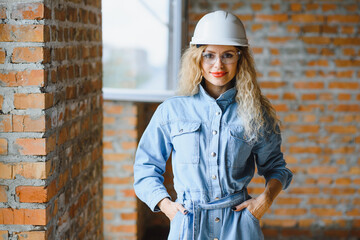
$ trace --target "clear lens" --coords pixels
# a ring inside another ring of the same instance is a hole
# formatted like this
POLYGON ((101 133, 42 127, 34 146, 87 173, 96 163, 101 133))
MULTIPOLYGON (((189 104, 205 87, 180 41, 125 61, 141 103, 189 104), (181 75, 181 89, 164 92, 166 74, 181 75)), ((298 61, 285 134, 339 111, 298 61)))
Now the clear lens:
MULTIPOLYGON (((225 64, 232 64, 238 61, 240 54, 240 52, 225 52, 227 53, 223 53, 220 57, 222 63, 225 64)), ((213 53, 205 52, 204 53, 203 51, 202 56, 203 63, 210 65, 212 65, 216 63, 219 57, 219 56, 213 53)))

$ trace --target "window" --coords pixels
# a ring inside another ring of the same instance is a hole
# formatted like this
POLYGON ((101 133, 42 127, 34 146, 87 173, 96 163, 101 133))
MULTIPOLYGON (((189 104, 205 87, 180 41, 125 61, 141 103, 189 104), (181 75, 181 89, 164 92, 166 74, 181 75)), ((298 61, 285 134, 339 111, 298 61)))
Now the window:
POLYGON ((103 41, 103 85, 104 99, 112 99, 136 101, 155 102, 162 101, 168 97, 173 95, 176 84, 181 52, 182 26, 182 22, 183 1, 179 0, 119 0, 115 1, 111 0, 102 0, 102 13, 103 23, 102 27, 103 41))

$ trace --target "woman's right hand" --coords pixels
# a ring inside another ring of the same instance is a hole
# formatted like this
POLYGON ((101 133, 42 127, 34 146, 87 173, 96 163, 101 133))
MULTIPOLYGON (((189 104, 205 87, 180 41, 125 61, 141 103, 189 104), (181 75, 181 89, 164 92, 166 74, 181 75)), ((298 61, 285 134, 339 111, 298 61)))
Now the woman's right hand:
POLYGON ((179 203, 177 203, 172 201, 168 198, 163 198, 158 204, 159 207, 162 212, 168 217, 170 221, 172 221, 178 211, 185 215, 189 212, 179 203))

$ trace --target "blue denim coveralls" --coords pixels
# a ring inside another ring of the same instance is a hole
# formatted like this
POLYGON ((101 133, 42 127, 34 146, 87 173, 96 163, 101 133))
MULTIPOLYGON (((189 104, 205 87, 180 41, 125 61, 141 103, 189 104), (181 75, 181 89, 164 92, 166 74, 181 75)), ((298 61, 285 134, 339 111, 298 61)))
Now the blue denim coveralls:
POLYGON ((137 196, 149 206, 151 210, 155 212, 159 211, 157 204, 165 197, 170 197, 163 184, 166 161, 172 152, 172 164, 174 179, 174 185, 177 195, 177 202, 181 203, 190 212, 186 215, 178 212, 171 222, 170 231, 168 239, 187 239, 237 240, 246 239, 251 240, 264 239, 258 221, 247 209, 238 212, 232 211, 231 207, 237 205, 250 198, 246 189, 254 174, 256 162, 259 175, 263 175, 267 181, 274 178, 280 181, 284 190, 290 184, 292 177, 291 171, 287 167, 280 150, 281 136, 273 132, 262 135, 256 142, 245 137, 242 122, 237 113, 237 104, 235 100, 236 88, 228 90, 215 100, 200 86, 199 92, 193 96, 182 96, 170 98, 161 104, 155 112, 139 143, 134 166, 134 173, 135 181, 134 186, 137 196))

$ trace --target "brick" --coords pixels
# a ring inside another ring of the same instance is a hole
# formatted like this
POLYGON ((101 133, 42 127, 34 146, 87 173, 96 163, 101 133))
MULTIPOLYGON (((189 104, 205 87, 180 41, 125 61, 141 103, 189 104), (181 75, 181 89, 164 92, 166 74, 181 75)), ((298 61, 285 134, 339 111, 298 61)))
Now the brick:
POLYGON ((295 236, 301 238, 299 237, 304 237, 304 236, 311 240, 312 236, 311 230, 307 229, 306 229, 288 228, 286 229, 282 229, 281 232, 282 236, 287 237, 293 237, 295 236))
POLYGON ((41 3, 27 3, 23 4, 19 4, 15 6, 17 7, 11 12, 11 18, 16 19, 32 19, 36 20, 43 19, 45 14, 44 13, 44 5, 41 3))
POLYGON ((340 104, 338 105, 333 105, 329 106, 329 110, 331 110, 337 112, 360 112, 360 106, 356 104, 340 104))
POLYGON ((301 100, 306 101, 312 101, 317 99, 317 94, 310 93, 312 94, 302 94, 301 99, 301 100))
POLYGON ((357 132, 357 127, 355 126, 341 126, 338 125, 334 126, 326 126, 325 128, 328 133, 335 134, 333 133, 340 134, 356 134, 357 132))
POLYGON ((295 227, 297 221, 293 219, 262 219, 261 222, 265 225, 263 226, 274 227, 282 227, 286 228, 291 227, 295 227))
MULTIPOLYGON (((253 24, 251 27, 252 32, 254 32, 259 31, 263 29, 263 24, 253 24)), ((253 52, 255 54, 257 54, 257 52, 254 52, 254 49, 253 52)))
POLYGON ((352 90, 359 89, 360 85, 359 83, 355 82, 330 82, 329 84, 329 88, 332 89, 347 89, 352 90))
POLYGON ((301 40, 305 42, 303 43, 309 44, 326 45, 330 44, 331 43, 331 39, 328 37, 302 37, 301 40))
POLYGON ((6 19, 7 18, 6 15, 6 8, 7 10, 6 6, 2 5, 0 5, 0 19, 6 19))
POLYGON ((294 37, 269 37, 267 38, 270 43, 277 44, 284 44, 294 39, 292 38, 294 37))
POLYGON ((12 130, 12 115, 0 115, 0 132, 11 132, 12 130))
POLYGON ((133 181, 133 177, 104 177, 104 181, 103 179, 104 184, 131 184, 133 181))
POLYGON ((4 186, 0 185, 0 202, 6 202, 8 201, 7 194, 8 186, 4 186))
POLYGON ((19 186, 17 187, 16 188, 16 193, 19 198, 20 203, 21 202, 34 203, 44 203, 48 202, 48 197, 47 199, 48 194, 47 192, 47 188, 40 186, 19 186))
POLYGON ((360 16, 358 15, 331 15, 327 16, 327 22, 332 23, 359 23, 360 21, 360 16))
POLYGON ((293 188, 289 189, 289 193, 294 194, 311 194, 311 195, 315 194, 319 194, 320 192, 319 188, 317 187, 291 187, 293 188))
POLYGON ((284 112, 289 111, 288 106, 285 104, 277 104, 273 105, 274 109, 278 112, 284 112))
POLYGON ((52 106, 53 104, 53 99, 54 97, 52 93, 33 93, 29 94, 21 93, 17 93, 15 94, 14 95, 14 105, 16 109, 22 109, 35 108, 46 109, 52 106))
POLYGON ((30 179, 46 179, 50 174, 51 168, 51 163, 52 162, 49 161, 45 162, 23 162, 15 164, 13 168, 13 177, 19 175, 25 178, 30 179))
POLYGON ((290 10, 294 12, 297 12, 302 10, 302 7, 303 5, 299 3, 293 3, 291 4, 290 5, 290 10))
POLYGON ((0 64, 1 64, 5 63, 6 55, 6 53, 4 49, 0 48, 0 64))
POLYGON ((41 70, 34 70, 18 72, 16 74, 16 78, 17 86, 41 86, 41 87, 45 86, 46 82, 47 82, 46 73, 44 70, 40 69, 41 70))
POLYGON ((137 229, 137 226, 135 225, 120 225, 114 226, 110 225, 109 227, 111 232, 115 232, 128 233, 136 233, 137 229))
POLYGON ((12 173, 13 169, 11 164, 8 164, 0 162, 0 178, 3 179, 11 179, 12 177, 12 173))
POLYGON ((127 153, 106 153, 102 156, 104 157, 104 161, 123 161, 128 160, 132 158, 132 155, 127 153))
POLYGON ((107 114, 122 114, 124 111, 124 107, 121 105, 104 105, 104 113, 107 114))
POLYGON ((7 139, 0 138, 0 155, 7 155, 8 151, 8 144, 7 139))
POLYGON ((0 110, 4 109, 2 107, 2 106, 4 102, 4 97, 0 95, 0 110))
POLYGON ((309 199, 307 203, 311 205, 334 205, 338 204, 338 200, 337 200, 334 198, 324 198, 316 197, 313 197, 309 198, 309 199))
POLYGON ((324 87, 324 83, 322 82, 294 82, 294 87, 300 89, 323 89, 324 87))
POLYGON ((344 178, 339 178, 335 180, 335 184, 340 185, 349 185, 351 184, 351 180, 350 178, 342 177, 344 178))
POLYGON ((347 45, 360 45, 360 38, 352 38, 348 37, 350 38, 336 38, 333 40, 333 44, 336 45, 342 45, 340 46, 347 45))
POLYGON ((18 209, 4 208, 0 208, 0 224, 6 224, 10 225, 14 224, 19 225, 38 225, 45 226, 47 223, 46 213, 46 209, 18 209))
POLYGON ((12 124, 13 129, 11 129, 15 132, 44 132, 46 127, 45 116, 43 115, 34 117, 29 115, 13 115, 12 124))
POLYGON ((0 41, 5 42, 44 42, 45 38, 44 37, 44 26, 42 25, 18 25, 0 24, 0 32, 2 33, 0 36, 0 41))
POLYGON ((302 14, 295 14, 291 16, 291 18, 292 22, 299 23, 309 23, 320 22, 320 23, 324 22, 324 16, 320 15, 302 14))
POLYGON ((19 240, 47 240, 46 232, 44 231, 33 231, 29 232, 23 232, 17 233, 18 239, 19 240))
POLYGON ((299 154, 303 153, 320 154, 322 151, 323 150, 319 147, 313 146, 303 147, 297 146, 293 146, 289 148, 289 152, 291 153, 295 153, 299 154))
POLYGON ((341 29, 341 33, 346 34, 352 34, 356 31, 355 30, 353 26, 342 26, 341 29))
POLYGON ((302 28, 303 32, 308 33, 320 33, 321 27, 320 25, 307 25, 302 28))
POLYGON ((233 7, 232 5, 232 10, 235 10, 240 8, 243 7, 244 3, 240 2, 234 2, 233 7))
POLYGON ((43 47, 18 47, 13 49, 12 62, 15 63, 41 63, 44 59, 44 51, 43 47))
POLYGON ((317 59, 319 60, 310 61, 308 62, 308 66, 313 66, 311 67, 316 66, 328 67, 329 65, 327 60, 323 59, 317 59))
POLYGON ((336 67, 359 67, 360 65, 360 60, 344 60, 340 59, 338 60, 334 60, 336 67))
POLYGON ((336 10, 337 6, 334 4, 322 4, 322 11, 324 12, 336 10))
POLYGON ((342 216, 342 212, 340 211, 338 211, 332 208, 312 208, 311 211, 311 213, 317 216, 325 217, 342 216))
POLYGON ((288 15, 286 14, 270 14, 272 15, 257 14, 255 19, 258 21, 271 22, 284 22, 288 21, 288 15))
POLYGON ((276 204, 287 205, 296 205, 300 204, 302 200, 301 198, 291 197, 277 197, 275 201, 276 204))
POLYGON ((301 29, 301 27, 297 25, 288 25, 287 27, 287 31, 290 33, 300 33, 301 29))
POLYGON ((336 194, 336 196, 343 195, 351 195, 355 193, 356 191, 356 189, 348 187, 344 187, 340 188, 324 188, 323 191, 326 195, 327 194, 335 196, 336 194))
POLYGON ((281 209, 275 209, 274 212, 275 215, 288 216, 299 216, 303 215, 307 213, 307 210, 304 208, 285 208, 281 209))
POLYGON ((316 166, 312 167, 309 167, 308 170, 308 174, 312 175, 313 174, 336 174, 338 169, 338 167, 334 166, 316 166))
POLYGON ((133 220, 137 220, 137 212, 133 212, 131 213, 121 213, 121 219, 126 221, 133 220))
POLYGON ((300 133, 318 133, 320 129, 320 126, 318 125, 294 125, 290 128, 295 132, 300 133))
POLYGON ((267 81, 264 81, 260 82, 261 89, 262 88, 270 88, 272 89, 281 88, 285 86, 286 86, 286 82, 281 82, 267 81))
POLYGON ((47 142, 45 138, 20 138, 15 140, 15 143, 17 146, 21 155, 46 155, 48 152, 47 146, 46 142, 47 142))

